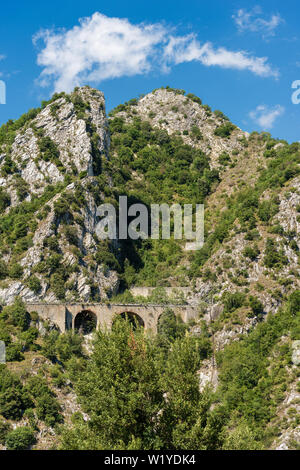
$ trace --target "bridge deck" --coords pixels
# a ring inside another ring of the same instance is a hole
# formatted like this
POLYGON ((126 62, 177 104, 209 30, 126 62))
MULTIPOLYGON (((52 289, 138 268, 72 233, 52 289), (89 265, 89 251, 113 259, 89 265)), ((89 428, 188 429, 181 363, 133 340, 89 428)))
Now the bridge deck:
POLYGON ((198 316, 199 312, 198 307, 193 306, 186 304, 182 305, 172 304, 134 304, 84 303, 85 302, 77 303, 46 303, 40 302, 38 303, 27 303, 27 310, 30 312, 37 312, 42 319, 50 321, 54 323, 63 331, 73 328, 74 330, 75 319, 78 314, 83 311, 87 311, 93 314, 97 317, 97 328, 106 327, 110 328, 116 315, 127 313, 135 315, 141 319, 144 325, 145 329, 156 331, 159 318, 164 311, 169 308, 173 310, 175 314, 180 316, 184 322, 186 322, 198 316))

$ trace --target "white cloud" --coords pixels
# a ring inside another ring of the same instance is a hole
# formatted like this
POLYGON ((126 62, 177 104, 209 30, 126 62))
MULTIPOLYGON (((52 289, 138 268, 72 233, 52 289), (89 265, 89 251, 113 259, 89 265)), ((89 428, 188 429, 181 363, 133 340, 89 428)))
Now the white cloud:
POLYGON ((244 51, 232 52, 223 47, 216 48, 209 42, 207 42, 202 45, 197 41, 194 35, 189 35, 184 37, 171 37, 168 44, 165 49, 165 56, 168 61, 177 64, 184 62, 194 61, 193 60, 201 62, 204 66, 219 66, 223 68, 227 68, 241 70, 248 70, 259 76, 278 76, 278 72, 272 69, 268 63, 266 57, 254 57, 244 51))
POLYGON ((214 48, 212 44, 207 42, 200 45, 194 34, 183 36, 174 36, 171 29, 160 23, 134 25, 126 19, 116 18, 111 18, 97 12, 90 17, 79 20, 79 25, 67 30, 42 30, 33 38, 35 45, 42 41, 42 47, 38 55, 37 62, 43 69, 40 75, 39 81, 41 85, 47 86, 53 83, 55 91, 70 91, 74 86, 89 83, 98 83, 106 79, 147 73, 155 69, 165 72, 175 65, 183 62, 198 61, 205 66, 216 66, 241 70, 248 70, 259 76, 275 76, 279 75, 267 62, 267 58, 253 56, 243 51, 230 51, 222 47, 214 48))
POLYGON ((155 46, 162 41, 165 33, 162 25, 141 25, 137 26, 130 24, 127 19, 109 18, 99 13, 95 13, 92 17, 81 19, 80 25, 68 30, 56 32, 50 30, 42 31, 33 38, 35 43, 40 39, 44 40, 45 46, 38 55, 38 64, 44 67, 41 75, 42 83, 46 84, 51 79, 55 79, 55 89, 68 91, 75 85, 79 85, 85 82, 99 82, 105 79, 138 74, 147 72, 151 67, 150 57, 155 54, 155 46))
POLYGON ((277 105, 273 107, 269 107, 265 105, 260 105, 254 110, 249 113, 250 118, 254 121, 263 129, 268 130, 272 128, 274 124, 276 119, 284 113, 285 109, 282 105, 277 105))
POLYGON ((275 30, 280 24, 284 22, 280 14, 272 14, 268 20, 262 17, 262 11, 260 7, 256 7, 251 10, 240 9, 232 16, 240 32, 248 31, 253 32, 261 32, 265 36, 274 36, 275 30))

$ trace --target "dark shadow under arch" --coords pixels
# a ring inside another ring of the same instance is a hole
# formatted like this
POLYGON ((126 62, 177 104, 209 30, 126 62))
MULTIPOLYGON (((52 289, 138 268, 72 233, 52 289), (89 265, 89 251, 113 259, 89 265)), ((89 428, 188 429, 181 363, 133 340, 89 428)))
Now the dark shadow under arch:
POLYGON ((91 311, 87 310, 83 310, 76 315, 74 325, 75 331, 76 331, 83 334, 88 334, 92 332, 97 326, 97 316, 91 311))
POLYGON ((131 325, 132 323, 132 325, 134 329, 138 327, 145 327, 145 325, 143 319, 137 314, 133 312, 129 312, 127 311, 117 315, 116 314, 115 321, 117 317, 120 317, 125 320, 128 320, 131 325))

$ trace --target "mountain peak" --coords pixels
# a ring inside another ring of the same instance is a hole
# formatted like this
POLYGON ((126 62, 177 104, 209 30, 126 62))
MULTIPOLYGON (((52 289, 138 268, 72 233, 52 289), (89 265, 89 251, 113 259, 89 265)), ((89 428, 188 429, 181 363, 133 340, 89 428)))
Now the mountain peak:
POLYGON ((239 152, 243 149, 242 141, 249 135, 230 122, 228 118, 220 111, 212 111, 208 105, 203 105, 201 99, 191 93, 187 94, 182 90, 167 87, 154 90, 138 100, 132 100, 125 104, 117 107, 110 115, 111 117, 122 117, 125 121, 129 122, 138 117, 143 120, 149 121, 151 125, 167 131, 169 135, 180 135, 185 143, 200 149, 210 157, 212 166, 217 168, 218 164, 217 160, 222 151, 231 154, 234 152, 239 152))

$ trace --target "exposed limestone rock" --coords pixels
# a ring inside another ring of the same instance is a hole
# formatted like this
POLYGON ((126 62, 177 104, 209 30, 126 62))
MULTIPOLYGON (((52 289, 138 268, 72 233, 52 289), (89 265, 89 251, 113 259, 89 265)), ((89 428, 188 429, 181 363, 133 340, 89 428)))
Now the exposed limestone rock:
POLYGON ((294 341, 292 345, 292 361, 294 365, 300 365, 300 340, 296 340, 298 341, 294 341))
MULTIPOLYGON (((41 300, 48 302, 58 301, 57 293, 53 291, 51 278, 41 264, 46 262, 50 254, 61 253, 63 266, 71 272, 65 288, 67 300, 76 298, 86 302, 96 295, 96 299, 107 298, 107 293, 116 291, 119 282, 117 274, 91 261, 97 250, 97 241, 95 237, 97 203, 103 196, 102 189, 94 176, 95 168, 99 171, 100 158, 108 159, 109 135, 103 93, 88 87, 76 89, 71 96, 63 95, 45 106, 37 115, 18 131, 10 149, 10 158, 18 170, 19 180, 27 189, 24 200, 29 201, 35 196, 42 196, 49 186, 61 185, 55 195, 35 213, 36 224, 30 245, 18 258, 18 262, 23 269, 22 279, 6 281, 0 285, 0 298, 3 303, 11 303, 16 296, 21 296, 26 303, 41 300), (50 138, 59 153, 58 160, 45 161, 40 151, 39 144, 41 138, 50 138), (61 216, 56 213, 55 206, 64 194, 69 195, 69 200, 75 203, 76 216, 61 216), (33 276, 39 280, 41 287, 33 292, 25 282, 33 276), (83 175, 81 179, 68 185, 64 184, 66 175, 83 175), (47 255, 46 243, 51 238, 57 241, 57 247, 47 255), (79 191, 84 201, 79 208, 78 201, 79 191), (70 227, 73 235, 68 235, 66 230, 70 227)), ((9 193, 11 201, 6 213, 21 202, 16 184, 15 174, 0 178, 0 185, 9 193)), ((6 250, 4 257, 5 263, 10 263, 12 256, 11 250, 6 250)), ((5 163, 6 154, 1 154, 0 167, 5 163)), ((58 278, 55 283, 58 289, 60 282, 58 278)))
POLYGON ((211 359, 207 360, 204 360, 201 365, 201 369, 198 371, 199 379, 199 386, 200 392, 202 392, 206 386, 211 386, 214 391, 217 389, 218 383, 218 371, 216 367, 213 363, 211 359))
POLYGON ((175 133, 180 134, 185 143, 199 148, 207 154, 211 159, 211 163, 212 167, 218 166, 217 158, 223 151, 231 154, 233 150, 241 150, 242 146, 238 139, 245 138, 248 134, 237 128, 228 139, 223 139, 216 136, 213 132, 225 122, 213 113, 207 110, 202 106, 181 94, 177 94, 166 89, 158 89, 138 100, 137 105, 133 107, 134 114, 129 115, 125 112, 118 113, 118 116, 122 116, 128 121, 137 116, 149 121, 152 125, 166 130, 170 135, 175 133), (192 127, 197 127, 200 131, 202 135, 202 139, 196 141, 191 135, 192 127))

